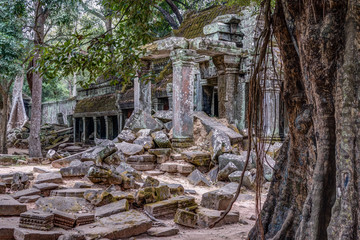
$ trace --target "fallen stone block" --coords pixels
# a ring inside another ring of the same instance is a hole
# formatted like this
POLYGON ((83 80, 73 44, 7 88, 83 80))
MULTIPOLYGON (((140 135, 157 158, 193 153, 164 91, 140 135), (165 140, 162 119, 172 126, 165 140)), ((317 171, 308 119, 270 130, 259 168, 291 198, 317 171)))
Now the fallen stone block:
POLYGON ((60 173, 54 172, 52 173, 47 173, 39 174, 36 179, 35 182, 35 184, 46 183, 63 183, 62 175, 60 173))
POLYGON ((208 175, 208 177, 212 183, 213 183, 217 182, 217 178, 219 170, 219 168, 220 167, 216 166, 210 170, 207 175, 208 175))
POLYGON ((238 185, 237 183, 230 183, 217 190, 212 191, 204 193, 202 196, 201 205, 202 206, 206 208, 217 210, 225 210, 230 203, 236 192, 238 185))
POLYGON ((81 177, 86 175, 89 169, 93 164, 94 166, 94 162, 90 161, 83 162, 79 161, 75 161, 71 163, 69 167, 61 168, 60 171, 62 177, 81 177))
POLYGON ((211 184, 207 178, 206 178, 204 174, 203 174, 197 169, 193 171, 187 178, 191 184, 192 184, 196 186, 200 185, 201 186, 211 186, 211 184))
POLYGON ((212 130, 210 134, 210 147, 211 157, 214 161, 215 162, 221 154, 228 153, 232 151, 232 146, 230 140, 230 139, 224 132, 217 130, 212 130))
POLYGON ((165 174, 164 173, 164 172, 157 170, 149 170, 151 171, 146 171, 146 174, 150 176, 157 176, 165 174))
POLYGON ((183 209, 177 209, 174 219, 174 222, 180 225, 187 226, 187 227, 196 228, 197 226, 197 214, 194 213, 183 209))
POLYGON ((117 149, 127 156, 130 156, 138 154, 142 154, 144 151, 144 150, 143 146, 137 144, 133 144, 125 142, 120 143, 116 144, 117 149))
POLYGON ((0 165, 5 166, 15 165, 16 164, 18 160, 22 160, 26 161, 26 156, 16 155, 0 154, 0 165))
POLYGON ((126 161, 129 164, 133 164, 150 163, 155 163, 156 161, 156 159, 154 155, 149 154, 146 154, 142 155, 137 155, 128 157, 126 161))
POLYGON ((18 199, 23 196, 39 195, 42 192, 38 189, 34 188, 29 188, 31 189, 27 189, 19 191, 12 195, 12 196, 14 199, 18 199))
POLYGON ((234 172, 237 171, 237 167, 231 162, 229 162, 224 168, 220 170, 217 177, 219 181, 229 181, 229 175, 234 172))
POLYGON ((144 185, 142 186, 143 188, 150 187, 155 187, 159 186, 160 183, 159 180, 156 179, 150 176, 148 176, 145 180, 144 185))
MULTIPOLYGON (((224 168, 231 162, 237 167, 237 170, 242 171, 244 170, 244 168, 246 160, 246 156, 242 155, 228 154, 223 154, 218 157, 219 164, 219 169, 221 170, 224 168)), ((249 166, 248 169, 250 166, 249 164, 249 166)))
POLYGON ((117 137, 118 141, 121 142, 125 141, 126 142, 130 143, 134 142, 135 138, 136 140, 136 135, 130 130, 122 130, 120 134, 117 137))
POLYGON ((129 204, 127 200, 126 199, 122 199, 122 200, 115 202, 99 207, 98 206, 95 210, 95 216, 100 218, 105 217, 126 211, 130 210, 129 209, 129 204))
POLYGON ((182 154, 185 160, 190 163, 196 166, 209 166, 211 159, 210 153, 206 153, 199 151, 189 151, 187 152, 183 152, 182 154))
POLYGON ((156 168, 156 164, 152 163, 140 163, 142 164, 136 163, 132 163, 131 166, 138 171, 147 171, 152 170, 156 168))
POLYGON ((152 116, 155 118, 156 118, 165 123, 172 121, 173 116, 173 112, 168 110, 159 110, 152 116))
POLYGON ((70 214, 62 211, 56 210, 52 210, 51 212, 53 213, 54 217, 54 226, 62 228, 67 230, 72 229, 75 225, 76 220, 76 216, 74 214, 70 214))
POLYGON ((68 197, 74 197, 83 198, 84 194, 85 193, 87 189, 81 188, 76 189, 74 188, 69 188, 71 189, 66 189, 52 190, 50 194, 50 196, 55 197, 55 196, 68 197))
POLYGON ((145 150, 150 150, 148 149, 154 148, 155 145, 153 141, 153 138, 149 136, 146 136, 142 137, 137 137, 139 138, 135 139, 134 144, 142 145, 145 150))
POLYGON ((17 240, 57 240, 63 233, 59 231, 42 231, 29 229, 23 228, 15 228, 14 233, 14 239, 17 240))
MULTIPOLYGON (((243 186, 244 186, 249 189, 253 189, 255 182, 255 177, 252 177, 250 172, 249 171, 245 171, 244 175, 243 184, 242 182, 243 186)), ((240 183, 241 179, 242 171, 236 171, 232 173, 229 176, 230 181, 233 182, 240 183)))
POLYGON ((182 174, 187 175, 194 171, 195 169, 194 165, 187 163, 183 162, 185 163, 178 163, 177 166, 177 172, 181 173, 182 174))
POLYGON ((50 196, 51 189, 52 190, 54 190, 59 188, 59 185, 55 183, 41 183, 39 184, 35 184, 34 183, 33 188, 36 188, 40 190, 42 195, 45 196, 50 196))
POLYGON ((85 188, 87 189, 92 187, 93 185, 89 183, 85 182, 75 182, 73 188, 85 188))
POLYGON ((183 195, 185 190, 184 191, 184 187, 180 184, 166 184, 169 188, 170 189, 170 193, 174 195, 183 195))
POLYGON ((169 187, 165 185, 161 185, 163 186, 153 187, 148 187, 140 189, 138 191, 136 194, 135 198, 136 204, 140 206, 144 204, 152 203, 165 200, 171 197, 171 195, 169 187))
POLYGON ((50 172, 46 170, 38 167, 34 167, 33 170, 33 172, 38 173, 47 173, 50 172))
POLYGON ((90 181, 94 183, 111 184, 120 184, 122 183, 122 179, 120 174, 118 172, 114 171, 112 171, 103 167, 97 166, 91 166, 86 176, 90 181))
POLYGON ((103 160, 103 163, 110 165, 118 165, 125 161, 125 156, 122 152, 118 151, 116 152, 111 155, 107 157, 103 160))
POLYGON ((177 235, 179 231, 179 229, 171 227, 155 227, 157 228, 152 228, 147 231, 147 234, 154 237, 167 237, 177 235))
POLYGON ((144 210, 148 212, 151 215, 157 218, 162 217, 160 218, 168 217, 173 218, 175 215, 178 208, 182 209, 196 205, 195 200, 195 198, 190 196, 178 196, 166 200, 153 203, 144 205, 144 210))
POLYGON ((51 230, 54 226, 53 221, 54 223, 54 215, 51 213, 44 212, 39 210, 31 210, 20 214, 20 220, 19 227, 24 228, 28 228, 37 230, 46 231, 51 230))
POLYGON ((26 174, 22 172, 17 172, 13 174, 11 184, 11 191, 17 191, 22 190, 28 188, 28 187, 30 183, 30 179, 29 175, 26 174))
POLYGON ((18 201, 21 203, 31 203, 35 202, 40 198, 42 197, 38 195, 33 195, 31 196, 24 196, 20 197, 18 201))
POLYGON ((35 202, 37 209, 44 211, 50 211, 54 209, 61 211, 68 212, 78 213, 79 212, 90 212, 93 207, 90 203, 83 198, 69 197, 65 197, 58 196, 54 197, 49 197, 41 198, 35 202))
POLYGON ((131 210, 124 212, 120 213, 106 217, 100 219, 100 221, 95 223, 77 227, 77 230, 81 231, 87 239, 99 239, 103 238, 112 239, 118 239, 127 238, 141 234, 147 232, 152 226, 152 222, 146 215, 139 212, 135 210, 131 210))
POLYGON ((149 149, 148 151, 149 153, 157 156, 161 156, 164 155, 169 156, 171 152, 172 149, 170 148, 157 148, 155 149, 149 149))
MULTIPOLYGON (((208 227, 218 219, 221 215, 223 211, 218 211, 216 210, 200 207, 196 209, 196 212, 198 216, 197 222, 197 226, 202 228, 206 228, 208 227)), ((216 226, 217 227, 224 226, 222 225, 229 224, 238 223, 239 221, 239 212, 234 211, 230 211, 223 220, 219 222, 216 226)))
POLYGON ((150 136, 152 130, 150 129, 143 129, 139 130, 136 134, 137 137, 145 137, 150 136))
POLYGON ((72 161, 79 159, 81 159, 84 154, 94 151, 94 148, 89 148, 83 152, 74 154, 69 156, 62 159, 56 160, 52 162, 51 163, 52 167, 56 168, 60 168, 69 166, 72 161))
POLYGON ((160 148, 171 148, 171 143, 167 135, 162 131, 158 131, 151 134, 151 135, 154 140, 155 144, 160 148))
POLYGON ((6 192, 6 184, 2 182, 0 182, 0 194, 5 194, 6 192))
POLYGON ((24 204, 22 204, 15 200, 15 199, 8 195, 0 195, 0 216, 20 216, 20 214, 27 211, 27 206, 24 204))
POLYGON ((19 222, 19 218, 17 217, 7 217, 5 218, 0 218, 0 239, 3 240, 13 240, 14 238, 14 229, 18 226, 19 222))
POLYGON ((160 166, 160 170, 164 172, 172 173, 176 173, 178 168, 178 164, 175 162, 165 162, 167 163, 162 163, 160 166))
POLYGON ((76 215, 75 213, 76 219, 76 225, 78 226, 94 223, 95 221, 95 214, 93 213, 77 213, 76 215))

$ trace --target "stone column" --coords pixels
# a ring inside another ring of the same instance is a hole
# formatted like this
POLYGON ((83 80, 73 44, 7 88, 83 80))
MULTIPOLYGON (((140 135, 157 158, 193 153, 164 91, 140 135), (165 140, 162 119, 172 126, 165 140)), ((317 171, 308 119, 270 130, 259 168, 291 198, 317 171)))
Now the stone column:
POLYGON ((73 132, 74 144, 76 141, 76 133, 78 129, 77 130, 76 123, 76 118, 75 117, 72 119, 73 123, 73 132))
POLYGON ((182 49, 177 49, 171 52, 171 58, 173 66, 173 147, 189 147, 193 145, 193 130, 194 88, 194 71, 195 63, 194 61, 196 52, 194 50, 182 49))
POLYGON ((201 80, 201 76, 202 75, 198 74, 196 76, 196 95, 195 93, 196 101, 196 111, 203 111, 203 90, 201 80))
POLYGON ((118 124, 118 133, 119 135, 122 130, 123 116, 122 110, 121 112, 120 110, 117 116, 118 124))
POLYGON ((166 85, 166 90, 168 98, 169 106, 169 111, 172 111, 173 109, 173 85, 174 84, 170 83, 166 85))
POLYGON ((109 128, 110 130, 109 121, 109 117, 108 116, 104 116, 105 122, 105 127, 106 131, 105 129, 106 135, 106 139, 109 139, 110 135, 109 137, 109 128))
POLYGON ((81 138, 81 142, 86 143, 86 137, 87 133, 86 128, 86 118, 84 117, 82 117, 82 121, 83 125, 82 123, 83 128, 83 132, 81 138))
POLYGON ((266 80, 265 85, 264 93, 263 112, 263 131, 265 140, 281 141, 282 140, 281 136, 284 134, 280 132, 280 103, 281 105, 280 96, 280 87, 276 80, 266 80))
POLYGON ((246 87, 247 81, 246 83, 246 78, 240 76, 239 81, 237 88, 236 112, 237 126, 240 129, 244 129, 246 128, 247 114, 246 110, 247 110, 248 99, 246 98, 248 97, 246 93, 246 87))
POLYGON ((219 118, 225 118, 231 123, 235 123, 235 118, 236 94, 240 63, 240 56, 225 55, 217 56, 212 59, 217 69, 218 73, 218 86, 219 108, 219 118))
POLYGON ((142 63, 143 65, 139 71, 138 72, 138 77, 135 78, 134 83, 134 112, 138 112, 142 110, 148 113, 149 114, 151 114, 151 81, 146 82, 146 81, 140 79, 142 75, 148 74, 150 71, 151 62, 147 61, 143 61, 142 63))
POLYGON ((97 137, 97 117, 93 117, 94 131, 94 141, 97 137))

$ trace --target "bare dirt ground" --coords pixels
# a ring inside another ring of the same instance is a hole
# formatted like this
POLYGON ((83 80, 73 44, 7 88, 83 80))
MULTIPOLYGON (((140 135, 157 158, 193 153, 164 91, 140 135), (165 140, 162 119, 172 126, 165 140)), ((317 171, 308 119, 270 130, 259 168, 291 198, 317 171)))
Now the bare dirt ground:
MULTIPOLYGON (((247 234, 255 223, 252 217, 255 215, 255 194, 253 191, 243 190, 238 199, 233 206, 232 211, 239 211, 240 215, 240 222, 235 224, 220 226, 222 227, 216 227, 212 229, 194 229, 177 225, 171 220, 161 220, 168 226, 172 226, 177 228, 180 230, 178 235, 169 237, 163 237, 160 239, 168 240, 172 239, 199 240, 237 239, 246 239, 247 234)), ((185 177, 176 175, 165 174, 155 177, 160 181, 166 183, 171 183, 182 184, 186 190, 187 189, 195 190, 197 194, 191 195, 196 198, 196 202, 200 204, 202 194, 206 192, 220 188, 222 185, 208 187, 204 186, 194 186, 189 183, 185 177)), ((33 172, 33 168, 36 167, 49 171, 58 171, 58 169, 52 168, 51 165, 25 165, 21 166, 0 167, 0 174, 19 172, 33 172)), ((75 181, 86 181, 86 179, 76 178, 78 179, 65 179, 65 187, 72 187, 75 181)), ((142 234, 131 239, 140 239, 144 240, 149 239, 159 239, 146 234, 142 234)), ((28 208, 34 208, 36 204, 31 204, 28 208)), ((264 193, 262 196, 262 201, 264 201, 266 196, 264 193)), ((38 173, 34 173, 35 177, 38 173)), ((147 174, 143 174, 145 178, 147 174)))

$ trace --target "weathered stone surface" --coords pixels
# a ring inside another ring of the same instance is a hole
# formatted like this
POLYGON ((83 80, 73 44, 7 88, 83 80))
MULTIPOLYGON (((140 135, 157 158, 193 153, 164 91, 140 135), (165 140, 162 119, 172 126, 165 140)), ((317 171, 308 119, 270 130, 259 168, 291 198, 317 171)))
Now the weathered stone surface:
POLYGON ((129 210, 129 204, 127 200, 126 199, 122 199, 122 200, 111 203, 100 207, 97 207, 95 210, 95 216, 100 218, 105 217, 129 210))
POLYGON ((135 180, 141 182, 143 181, 141 177, 141 173, 136 170, 128 164, 124 162, 122 162, 116 169, 117 172, 121 174, 125 173, 126 174, 128 175, 129 174, 134 177, 135 180))
POLYGON ((167 131, 170 131, 173 127, 173 122, 171 121, 166 123, 165 122, 164 126, 167 131))
POLYGON ((217 190, 212 191, 205 193, 202 195, 201 206, 205 207, 206 208, 218 210, 225 210, 230 203, 237 189, 238 184, 236 183, 230 183, 217 190))
POLYGON ((54 216, 52 213, 46 212, 39 210, 30 210, 28 211, 20 214, 20 219, 19 226, 22 228, 27 228, 45 231, 47 231, 53 228, 54 226, 53 222, 54 218, 54 216))
POLYGON ((17 191, 22 190, 28 188, 28 187, 30 183, 30 179, 28 175, 22 172, 17 172, 13 174, 11 184, 11 191, 17 191))
POLYGON ((90 240, 95 239, 105 238, 110 239, 118 239, 127 238, 138 235, 144 233, 152 227, 152 222, 146 215, 139 212, 135 210, 131 210, 124 212, 100 219, 100 221, 92 224, 77 227, 77 230, 83 232, 85 237, 90 240))
POLYGON ((124 129, 128 129, 132 130, 136 132, 142 129, 150 129, 153 131, 161 130, 163 127, 163 125, 161 121, 157 120, 151 116, 151 115, 144 111, 140 111, 132 114, 129 119, 127 119, 125 124, 124 129))
POLYGON ((213 168, 209 171, 208 176, 208 177, 212 183, 218 182, 217 181, 217 176, 219 171, 219 167, 217 166, 213 168))
POLYGON ((146 137, 150 136, 152 130, 150 129, 143 129, 139 130, 136 134, 137 137, 146 137))
POLYGON ((211 157, 216 163, 216 159, 222 154, 231 152, 232 148, 231 144, 230 139, 224 132, 217 130, 212 130, 210 134, 210 141, 211 145, 210 146, 211 157))
POLYGON ((92 184, 85 182, 75 182, 73 188, 85 188, 87 189, 92 187, 92 184))
POLYGON ((90 161, 83 162, 79 161, 73 161, 75 162, 71 163, 69 167, 62 168, 61 167, 60 172, 63 177, 78 177, 85 176, 92 165, 94 165, 94 162, 90 161))
POLYGON ((154 203, 144 205, 144 210, 146 211, 153 216, 157 218, 160 217, 169 217, 173 218, 175 215, 177 209, 179 208, 183 209, 189 207, 196 206, 195 199, 194 197, 188 196, 178 196, 176 197, 170 198, 170 199, 154 203))
POLYGON ((30 229, 22 228, 16 228, 14 231, 14 239, 17 240, 57 240, 63 233, 59 231, 42 231, 30 229))
POLYGON ((50 196, 54 196, 69 197, 77 197, 82 198, 87 189, 81 188, 76 189, 76 188, 71 189, 70 187, 70 189, 66 189, 52 190, 50 194, 50 196))
POLYGON ((183 162, 185 163, 178 163, 177 166, 177 172, 179 172, 179 173, 187 175, 194 171, 195 168, 194 165, 187 163, 183 162))
POLYGON ((139 205, 147 204, 165 200, 171 197, 171 195, 169 187, 165 185, 161 185, 163 186, 153 187, 148 187, 141 189, 139 189, 135 196, 136 202, 139 205))
POLYGON ((142 164, 136 163, 132 163, 131 166, 138 171, 147 171, 152 170, 156 168, 156 164, 152 163, 140 163, 142 164))
POLYGON ((150 176, 148 176, 145 180, 144 185, 142 186, 143 188, 150 187, 155 187, 159 186, 160 183, 159 180, 156 179, 150 176))
MULTIPOLYGON (((244 177, 242 185, 249 189, 253 189, 254 185, 255 178, 253 177, 249 171, 245 171, 244 177)), ((235 171, 228 176, 231 182, 235 182, 240 183, 242 172, 243 171, 235 171)))
POLYGON ((16 199, 20 199, 18 198, 25 196, 38 195, 42 192, 38 189, 34 188, 30 188, 28 189, 22 190, 17 192, 12 195, 13 198, 16 199))
POLYGON ((160 110, 156 112, 153 116, 155 118, 156 118, 165 123, 168 122, 172 121, 173 116, 173 112, 168 110, 160 110))
POLYGON ((62 228, 68 230, 72 229, 75 225, 76 220, 76 216, 74 214, 68 213, 61 211, 55 210, 53 210, 50 212, 54 214, 54 226, 62 228))
POLYGON ((149 163, 155 163, 156 161, 156 159, 154 155, 149 154, 145 154, 143 155, 139 155, 131 156, 127 158, 126 162, 130 164, 134 164, 149 163))
POLYGON ((118 201, 125 199, 130 203, 133 203, 135 200, 134 194, 121 191, 111 191, 108 189, 101 191, 102 190, 98 190, 88 189, 84 194, 84 198, 90 202, 94 205, 98 207, 102 206, 118 201))
POLYGON ((195 185, 196 187, 197 185, 204 186, 211 186, 211 184, 207 179, 204 174, 203 174, 197 169, 193 171, 187 178, 191 184, 195 185))
POLYGON ((160 166, 160 170, 165 172, 172 173, 176 173, 178 168, 178 164, 175 162, 165 162, 167 163, 162 163, 160 166))
POLYGON ((118 165, 122 162, 125 162, 125 155, 120 151, 118 151, 114 153, 107 157, 103 160, 103 163, 110 165, 118 165))
POLYGON ((185 190, 184 191, 184 187, 180 184, 166 184, 169 188, 170 189, 170 193, 174 195, 183 195, 185 190))
POLYGON ((150 171, 146 171, 146 174, 150 176, 157 176, 165 174, 161 171, 157 170, 152 170, 150 171))
POLYGON ((154 140, 154 141, 159 148, 171 148, 171 143, 167 135, 162 131, 158 131, 151 134, 151 135, 154 140))
POLYGON ((53 173, 47 173, 39 174, 36 179, 35 182, 35 184, 46 183, 62 183, 63 181, 62 176, 61 174, 56 172, 51 172, 53 173))
POLYGON ((24 204, 22 204, 15 200, 15 199, 8 195, 0 195, 0 216, 18 216, 22 213, 27 211, 27 206, 24 204))
POLYGON ((0 154, 0 165, 7 166, 11 165, 15 165, 16 164, 18 160, 22 160, 26 161, 26 156, 16 155, 0 154))
POLYGON ((0 194, 5 194, 6 192, 6 184, 1 182, 0 183, 0 194))
POLYGON ((122 130, 120 134, 117 137, 118 141, 121 142, 125 141, 126 142, 131 143, 136 139, 136 135, 130 130, 122 130))
POLYGON ((177 235, 179 231, 179 229, 171 227, 158 227, 156 228, 152 228, 147 231, 147 234, 151 236, 158 237, 167 237, 177 235))
POLYGON ((33 187, 38 189, 42 192, 49 190, 53 190, 59 188, 59 185, 55 183, 42 183, 38 184, 34 184, 33 187))
POLYGON ((46 157, 47 158, 51 161, 57 160, 62 158, 60 154, 58 154, 55 150, 51 149, 47 152, 46 157))
POLYGON ((122 179, 118 172, 114 171, 114 172, 108 169, 102 167, 96 166, 91 166, 86 176, 90 181, 94 183, 113 184, 120 184, 122 183, 122 179))
POLYGON ((93 148, 89 148, 83 152, 74 154, 69 156, 62 159, 56 160, 52 162, 51 163, 52 167, 57 168, 65 167, 69 166, 70 163, 75 160, 79 159, 83 158, 82 157, 85 153, 89 153, 93 151, 95 149, 93 148))
POLYGON ((164 155, 169 156, 170 154, 172 149, 170 148, 157 148, 155 149, 149 149, 149 151, 147 151, 151 154, 155 154, 153 155, 160 156, 164 155))
POLYGON ((219 169, 221 170, 226 167, 226 165, 230 162, 231 162, 236 166, 239 171, 243 171, 244 169, 245 164, 246 160, 246 155, 244 158, 244 155, 226 154, 222 154, 224 155, 219 156, 219 169))
MULTIPOLYGON (((198 216, 197 222, 197 226, 204 228, 208 227, 220 217, 222 213, 222 211, 218 211, 216 210, 199 207, 196 211, 196 212, 198 216)), ((238 223, 239 221, 239 212, 232 211, 230 212, 229 212, 225 218, 216 225, 218 227, 228 224, 238 223)))
POLYGON ((229 181, 229 175, 234 172, 238 170, 237 166, 235 166, 235 164, 231 162, 229 162, 224 168, 220 170, 217 177, 219 181, 229 181))
POLYGON ((19 222, 19 218, 17 217, 7 217, 5 218, 0 218, 0 239, 3 240, 13 240, 14 238, 14 229, 18 226, 19 222))
POLYGON ((108 139, 103 139, 95 138, 95 145, 99 147, 113 147, 115 146, 114 142, 108 139))
POLYGON ((153 137, 147 136, 143 137, 137 137, 139 138, 135 139, 134 144, 136 144, 140 145, 144 147, 144 149, 148 150, 152 148, 154 148, 155 145, 152 138, 153 137))
POLYGON ((211 158, 210 153, 207 153, 199 151, 189 151, 185 152, 182 152, 182 154, 185 160, 196 166, 209 166, 211 158))
POLYGON ((58 196, 54 197, 49 197, 41 198, 35 202, 38 209, 45 211, 50 211, 48 210, 55 209, 60 211, 69 212, 89 212, 92 207, 84 198, 70 197, 64 197, 58 196))
POLYGON ((263 163, 264 171, 264 177, 267 181, 271 181, 272 179, 274 169, 275 165, 275 161, 269 156, 266 156, 266 160, 264 160, 264 165, 263 163))
POLYGON ((38 173, 47 173, 50 172, 46 170, 38 167, 34 167, 33 170, 33 172, 38 173))
POLYGON ((183 209, 177 209, 174 219, 174 222, 181 225, 189 227, 196 228, 197 224, 197 214, 194 213, 183 209))
POLYGON ((145 151, 144 150, 143 146, 137 144, 133 144, 125 142, 120 143, 116 144, 117 149, 127 156, 135 155, 137 154, 141 154, 145 151))
POLYGON ((30 196, 24 196, 20 197, 18 201, 21 203, 30 203, 35 202, 40 198, 42 197, 38 195, 32 195, 30 196))

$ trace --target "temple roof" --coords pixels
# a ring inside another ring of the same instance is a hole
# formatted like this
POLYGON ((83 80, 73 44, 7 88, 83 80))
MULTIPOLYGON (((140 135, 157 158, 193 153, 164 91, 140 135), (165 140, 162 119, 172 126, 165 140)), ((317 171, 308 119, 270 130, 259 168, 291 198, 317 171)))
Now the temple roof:
POLYGON ((198 37, 204 37, 203 29, 205 25, 209 24, 217 17, 221 15, 228 14, 240 14, 241 10, 241 6, 237 6, 214 6, 199 12, 193 11, 187 13, 179 29, 173 31, 176 37, 184 37, 188 39, 192 39, 198 37))
POLYGON ((116 94, 106 94, 108 95, 97 96, 84 99, 77 102, 74 112, 74 114, 78 114, 95 113, 107 113, 118 112, 118 109, 116 105, 116 94))

